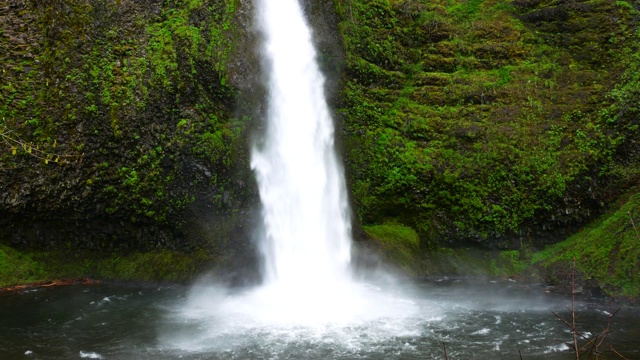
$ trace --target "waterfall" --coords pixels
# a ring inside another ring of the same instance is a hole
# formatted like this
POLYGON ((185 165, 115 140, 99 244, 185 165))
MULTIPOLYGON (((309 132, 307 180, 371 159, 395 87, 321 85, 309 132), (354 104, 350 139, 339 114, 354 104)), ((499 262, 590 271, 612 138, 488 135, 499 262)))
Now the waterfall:
POLYGON ((264 276, 266 284, 278 284, 284 287, 298 287, 311 282, 316 287, 329 286, 346 278, 350 261, 351 233, 349 212, 343 171, 338 161, 334 146, 334 129, 324 92, 324 78, 317 63, 310 29, 306 22, 298 0, 258 0, 257 20, 264 37, 263 62, 267 80, 268 98, 267 127, 264 140, 253 149, 251 166, 257 176, 264 220, 264 231, 261 248, 265 263, 264 276))
POLYGON ((268 97, 264 137, 253 146, 251 166, 256 175, 262 206, 263 222, 260 246, 264 261, 264 283, 259 287, 238 291, 216 287, 194 288, 185 312, 209 322, 204 338, 254 333, 277 335, 294 331, 313 337, 319 334, 339 334, 357 324, 370 324, 370 330, 377 334, 393 334, 404 331, 403 319, 415 313, 414 303, 398 296, 393 288, 355 281, 351 276, 351 224, 344 175, 334 147, 334 126, 324 93, 324 78, 317 63, 311 34, 298 0, 257 0, 256 20, 265 41, 261 49, 264 75, 268 97))
POLYGON ((413 301, 399 295, 398 291, 381 276, 379 284, 360 282, 351 278, 351 227, 344 175, 334 148, 334 127, 324 94, 324 79, 317 63, 310 29, 306 23, 298 0, 257 0, 256 19, 264 38, 262 52, 268 99, 264 138, 256 143, 252 151, 251 166, 256 175, 262 204, 263 219, 261 249, 264 260, 264 284, 248 289, 229 289, 213 285, 192 288, 187 306, 179 311, 185 318, 204 323, 193 340, 193 335, 177 338, 176 345, 181 348, 241 348, 247 339, 271 345, 300 341, 315 343, 319 339, 351 346, 353 339, 395 337, 415 332, 411 320, 418 310, 413 301))

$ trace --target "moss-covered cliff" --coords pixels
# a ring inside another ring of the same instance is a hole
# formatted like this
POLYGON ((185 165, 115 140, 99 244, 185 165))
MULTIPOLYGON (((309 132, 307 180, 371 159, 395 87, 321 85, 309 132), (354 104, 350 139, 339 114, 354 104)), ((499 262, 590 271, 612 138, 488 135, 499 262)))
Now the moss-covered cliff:
POLYGON ((0 134, 0 241, 19 246, 81 248, 106 250, 167 248, 189 250, 203 247, 214 253, 247 246, 255 192, 248 164, 248 136, 253 112, 250 99, 246 94, 258 73, 252 51, 246 51, 254 36, 249 30, 252 17, 250 2, 189 0, 155 1, 32 0, 28 1, 0 1, 0 134))
POLYGON ((346 77, 338 110, 343 120, 347 160, 357 213, 363 224, 382 223, 391 218, 417 229, 426 247, 441 242, 459 244, 471 241, 491 246, 510 247, 531 242, 538 245, 559 240, 596 215, 626 187, 638 180, 638 84, 639 43, 637 2, 606 0, 537 1, 455 0, 430 1, 346 0, 336 2, 346 54, 346 77))

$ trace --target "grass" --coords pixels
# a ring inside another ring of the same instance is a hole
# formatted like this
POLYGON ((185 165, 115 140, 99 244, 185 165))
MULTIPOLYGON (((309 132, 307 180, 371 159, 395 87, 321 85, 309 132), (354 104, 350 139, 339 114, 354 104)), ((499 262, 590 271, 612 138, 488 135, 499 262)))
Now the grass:
POLYGON ((46 275, 43 264, 35 260, 29 254, 24 254, 4 245, 0 245, 0 288, 17 284, 35 282, 46 280, 46 275))

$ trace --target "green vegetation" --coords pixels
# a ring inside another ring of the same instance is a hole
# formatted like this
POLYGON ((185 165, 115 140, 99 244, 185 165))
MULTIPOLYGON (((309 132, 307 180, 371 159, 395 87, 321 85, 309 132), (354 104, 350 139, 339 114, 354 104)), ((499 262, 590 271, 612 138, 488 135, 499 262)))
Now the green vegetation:
POLYGON ((530 266, 531 250, 505 250, 501 251, 476 248, 442 248, 432 249, 426 253, 420 249, 420 239, 416 231, 409 227, 392 221, 389 221, 379 225, 365 226, 364 230, 382 250, 385 257, 409 275, 418 276, 446 275, 509 277, 522 275, 530 266))
POLYGON ((346 54, 346 72, 339 111, 343 120, 347 161, 357 212, 363 224, 375 224, 390 216, 417 229, 426 247, 437 247, 439 241, 464 242, 471 240, 490 246, 509 247, 513 238, 528 238, 528 234, 563 229, 588 221, 618 189, 628 186, 631 177, 616 168, 630 171, 629 161, 637 163, 637 90, 638 12, 626 2, 605 0, 583 1, 585 9, 559 3, 443 0, 428 2, 347 0, 336 2, 346 54), (615 13, 618 20, 609 19, 607 13, 615 13))
MULTIPOLYGON (((218 2, 209 6, 201 1, 167 1, 157 17, 137 19, 140 24, 129 30, 135 33, 128 36, 116 33, 120 25, 114 20, 112 29, 104 29, 91 54, 85 57, 86 64, 81 73, 92 75, 90 91, 85 94, 88 113, 109 114, 111 142, 125 144, 126 158, 118 167, 103 168, 100 176, 91 182, 95 185, 101 185, 109 206, 105 208, 109 214, 131 213, 129 220, 152 219, 157 222, 167 223, 169 214, 184 207, 195 200, 195 193, 179 185, 187 182, 225 189, 226 183, 225 174, 229 172, 241 140, 244 124, 232 118, 231 110, 225 102, 232 100, 233 92, 227 85, 227 62, 231 47, 230 39, 233 29, 231 19, 235 11, 234 1, 218 2), (202 160, 204 169, 214 169, 215 176, 186 177, 184 165, 177 160, 180 153, 202 160), (141 127, 133 117, 148 114, 150 105, 164 107, 165 113, 152 119, 152 127, 141 127), (143 29, 145 23, 151 24, 143 29)), ((96 124, 94 132, 101 133, 96 124)), ((114 17, 118 11, 112 9, 114 17)))
MULTIPOLYGON (((238 12, 239 1, 168 0, 152 4, 132 2, 84 0, 57 1, 35 1, 2 10, 2 32, 8 36, 0 36, 0 172, 0 188, 11 201, 3 202, 0 211, 9 223, 21 221, 20 211, 26 207, 38 208, 37 217, 58 218, 60 226, 78 219, 104 219, 123 224, 137 223, 154 229, 171 226, 180 239, 184 233, 182 226, 195 219, 188 209, 198 200, 211 213, 222 214, 241 207, 253 193, 245 184, 250 175, 246 139, 251 118, 237 108, 238 85, 229 80, 242 78, 229 65, 242 57, 236 45, 247 30, 239 25, 244 19, 238 12)), ((93 236, 105 240, 106 244, 86 244, 88 248, 106 248, 110 242, 109 236, 93 236)), ((207 244, 201 238, 198 245, 181 243, 178 247, 193 249, 207 244)))
POLYGON ((145 281, 153 281, 157 282, 161 281, 182 282, 190 281, 209 264, 213 260, 203 252, 184 254, 165 250, 147 253, 137 253, 126 257, 115 256, 101 261, 94 265, 96 276, 100 278, 145 281))
POLYGON ((582 279, 593 279, 607 293, 614 296, 629 296, 636 297, 640 295, 640 238, 636 232, 637 226, 640 222, 640 192, 635 191, 626 201, 613 211, 605 215, 600 219, 564 241, 548 247, 533 256, 532 264, 540 268, 550 282, 562 282, 574 263, 582 279))
POLYGON ((445 275, 449 276, 453 275, 474 276, 507 277, 512 277, 521 276, 528 267, 531 254, 527 251, 509 250, 498 251, 492 250, 473 248, 459 248, 455 249, 447 248, 441 248, 431 251, 423 260, 421 266, 421 272, 425 275, 445 275))
POLYGON ((201 251, 188 254, 174 251, 162 250, 143 253, 138 252, 129 254, 108 254, 82 251, 70 253, 62 251, 44 252, 39 251, 27 253, 18 251, 0 244, 0 288, 13 285, 34 283, 62 279, 77 279, 88 278, 106 280, 110 279, 149 282, 188 282, 207 269, 218 259, 201 251))
POLYGON ((402 268, 406 272, 413 275, 417 273, 419 262, 418 249, 420 245, 418 234, 412 229, 401 224, 389 222, 378 225, 373 225, 364 227, 365 232, 372 238, 379 243, 384 250, 384 252, 394 263, 402 268))
POLYGON ((19 284, 42 281, 46 278, 44 267, 44 265, 32 259, 31 255, 26 255, 4 245, 0 245, 0 288, 12 285, 19 284))
POLYGON ((136 252, 129 254, 116 253, 108 255, 99 253, 85 252, 70 254, 63 252, 41 252, 35 253, 31 256, 42 263, 47 264, 45 268, 48 277, 52 279, 64 278, 80 278, 89 277, 95 279, 107 280, 112 279, 133 281, 156 282, 187 282, 191 280, 198 274, 207 269, 211 262, 216 260, 202 251, 188 254, 166 250, 144 252, 136 252))
MULTIPOLYGON (((477 0, 440 0, 431 2, 346 0, 335 2, 346 53, 344 84, 338 110, 342 120, 348 173, 359 218, 365 230, 390 253, 390 257, 412 273, 508 275, 520 274, 528 268, 529 252, 512 250, 501 252, 467 248, 469 241, 496 248, 537 246, 556 241, 589 221, 640 179, 639 114, 640 68, 639 35, 640 10, 630 1, 586 0, 575 6, 557 2, 477 0), (390 230, 383 235, 372 231, 389 218, 417 230, 421 247, 404 246, 390 230)), ((577 267, 588 276, 592 276, 612 294, 638 294, 637 256, 620 236, 630 240, 632 234, 608 227, 599 229, 599 234, 584 231, 562 244, 536 256, 536 262, 554 270, 577 255, 577 267)), ((618 225, 630 225, 626 214, 621 211, 618 225)))

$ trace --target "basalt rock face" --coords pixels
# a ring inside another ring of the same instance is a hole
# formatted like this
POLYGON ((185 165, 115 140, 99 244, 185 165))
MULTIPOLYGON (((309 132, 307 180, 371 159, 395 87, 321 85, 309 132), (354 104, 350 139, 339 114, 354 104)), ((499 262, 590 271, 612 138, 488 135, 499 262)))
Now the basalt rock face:
POLYGON ((250 128, 257 114, 253 109, 259 95, 257 83, 258 63, 252 49, 257 37, 252 30, 252 6, 250 1, 154 1, 35 0, 29 1, 0 1, 0 133, 0 241, 18 246, 39 248, 58 247, 102 250, 171 248, 187 251, 203 247, 213 253, 248 252, 256 215, 256 191, 248 164, 250 128))

